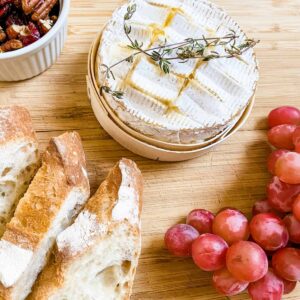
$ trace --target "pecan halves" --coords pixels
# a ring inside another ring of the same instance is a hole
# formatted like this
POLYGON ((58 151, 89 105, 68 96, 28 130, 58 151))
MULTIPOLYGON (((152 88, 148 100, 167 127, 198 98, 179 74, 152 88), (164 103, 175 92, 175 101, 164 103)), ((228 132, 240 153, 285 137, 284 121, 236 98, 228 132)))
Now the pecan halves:
POLYGON ((9 39, 17 39, 21 33, 26 34, 23 32, 26 32, 26 26, 24 25, 18 25, 12 24, 14 25, 9 26, 6 30, 7 35, 9 39))
POLYGON ((32 15, 32 19, 33 21, 37 21, 43 19, 45 19, 48 15, 49 13, 57 2, 57 0, 42 0, 34 9, 34 11, 32 15))
POLYGON ((0 25, 0 42, 3 42, 6 38, 6 34, 2 27, 0 25))
POLYGON ((57 21, 58 19, 58 16, 54 15, 53 14, 50 18, 53 22, 54 25, 57 21))
POLYGON ((51 29, 57 20, 57 16, 53 15, 53 13, 57 13, 56 5, 59 0, 0 0, 0 52, 7 52, 19 49, 31 44, 38 40, 51 29), (52 8, 55 7, 55 10, 52 8))
POLYGON ((27 15, 33 12, 33 11, 35 7, 41 0, 22 0, 22 7, 25 14, 27 15))
POLYGON ((44 20, 42 19, 38 21, 38 23, 40 30, 43 33, 41 34, 46 34, 53 26, 54 25, 54 21, 50 20, 52 19, 48 19, 44 20))
POLYGON ((12 39, 13 40, 9 40, 0 46, 0 52, 7 52, 19 49, 23 47, 23 45, 21 41, 20 40, 12 39))

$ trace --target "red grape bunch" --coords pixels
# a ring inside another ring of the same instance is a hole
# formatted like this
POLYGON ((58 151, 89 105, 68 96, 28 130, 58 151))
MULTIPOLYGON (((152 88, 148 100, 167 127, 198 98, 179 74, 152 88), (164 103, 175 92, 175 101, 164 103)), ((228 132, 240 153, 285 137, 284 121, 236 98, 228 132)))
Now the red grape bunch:
POLYGON ((165 233, 165 246, 172 255, 191 257, 197 267, 204 271, 212 272, 212 284, 216 291, 225 296, 234 296, 247 290, 252 300, 280 300, 284 294, 289 294, 294 290, 300 278, 300 126, 300 110, 294 107, 284 106, 271 111, 268 117, 269 128, 268 137, 269 143, 276 148, 270 155, 267 162, 268 170, 273 176, 267 187, 267 199, 257 201, 253 206, 250 222, 243 213, 233 208, 225 208, 215 215, 211 212, 204 209, 196 209, 190 212, 187 217, 186 224, 179 224, 172 227, 165 233))

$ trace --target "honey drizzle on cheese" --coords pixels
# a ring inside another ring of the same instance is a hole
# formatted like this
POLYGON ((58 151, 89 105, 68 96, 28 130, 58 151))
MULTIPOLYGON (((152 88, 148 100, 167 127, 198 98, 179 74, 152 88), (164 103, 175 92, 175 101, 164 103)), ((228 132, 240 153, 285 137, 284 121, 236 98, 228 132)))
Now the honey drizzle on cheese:
POLYGON ((183 10, 180 8, 171 8, 171 10, 167 16, 167 17, 163 25, 163 28, 165 28, 171 25, 172 22, 176 15, 180 13, 183 13, 183 10))
POLYGON ((149 26, 151 33, 150 46, 148 47, 151 47, 156 40, 157 42, 157 40, 160 36, 164 36, 165 34, 165 33, 164 29, 160 28, 159 27, 157 24, 150 24, 149 26))
MULTIPOLYGON (((171 24, 177 13, 182 13, 183 11, 179 8, 170 8, 170 11, 167 16, 161 29, 159 25, 158 25, 154 23, 149 25, 150 32, 151 35, 150 44, 147 49, 150 49, 160 36, 164 36, 166 34, 165 33, 164 29, 168 27, 171 24)), ((154 97, 155 99, 159 101, 163 104, 167 106, 167 110, 170 109, 177 109, 178 111, 178 108, 174 106, 170 100, 165 99, 161 97, 158 97, 142 89, 135 84, 131 81, 131 77, 140 59, 137 59, 128 73, 125 79, 121 85, 124 88, 127 84, 131 87, 148 96, 154 97)), ((147 57, 148 61, 156 66, 158 65, 154 62, 154 61, 147 57)), ((159 74, 157 75, 165 75, 158 67, 157 70, 159 74)), ((164 7, 163 5, 153 5, 155 6, 164 7)))
MULTIPOLYGON (((192 60, 182 67, 176 60, 170 68, 171 74, 163 76, 157 62, 151 61, 157 66, 149 65, 146 56, 142 54, 137 56, 132 64, 127 64, 118 71, 116 83, 111 78, 108 82, 115 89, 124 84, 125 99, 119 101, 112 97, 108 98, 109 103, 113 108, 117 106, 116 113, 121 120, 137 131, 163 141, 169 141, 175 143, 191 143, 205 140, 214 136, 234 121, 233 117, 245 108, 257 80, 256 62, 252 55, 243 57, 245 61, 249 63, 249 67, 238 61, 230 61, 210 62, 203 66, 199 63, 196 68, 197 60, 192 60), (150 97, 125 83, 132 81, 141 89, 145 89, 147 93, 156 94, 156 97, 150 97), (224 104, 211 95, 210 91, 215 92, 224 99, 224 104), (125 82, 123 78, 129 75, 125 82), (166 98, 167 102, 159 98, 166 98), (183 135, 181 130, 186 130, 183 135)), ((168 44, 183 41, 185 37, 194 37, 211 34, 210 28, 220 23, 220 33, 230 27, 232 22, 223 12, 213 6, 206 8, 206 0, 136 0, 137 5, 141 5, 141 13, 132 22, 132 26, 138 25, 134 32, 132 38, 145 42, 143 48, 151 54, 150 49, 155 47, 164 42, 165 36, 168 44), (183 8, 183 15, 177 15, 172 10, 173 6, 183 8), (150 7, 151 2, 164 3, 161 8, 150 7), (155 23, 157 25, 149 29, 151 23, 155 23), (149 48, 151 37, 153 45, 149 48), (211 26, 207 25, 206 18, 211 26), (162 28, 166 25, 170 27, 162 28)), ((101 47, 98 51, 99 58, 109 66, 110 61, 110 48, 117 44, 128 41, 122 32, 122 24, 118 24, 127 8, 126 3, 121 11, 116 11, 115 15, 104 32, 101 47)), ((238 25, 233 23, 234 29, 243 35, 238 25)), ((121 59, 125 54, 123 54, 115 58, 121 59)), ((98 77, 98 81, 102 79, 98 77)))
MULTIPOLYGON (((123 88, 127 85, 148 96, 154 98, 159 101, 163 104, 167 106, 166 114, 170 113, 174 111, 181 113, 177 106, 173 104, 189 86, 192 81, 195 81, 195 76, 197 71, 202 65, 206 63, 202 60, 198 59, 196 64, 191 73, 187 76, 176 74, 171 70, 171 73, 179 78, 183 78, 184 80, 182 85, 180 88, 177 98, 173 100, 168 100, 162 97, 159 97, 148 92, 138 86, 133 82, 132 83, 131 77, 139 62, 140 62, 140 58, 135 60, 132 67, 128 73, 125 79, 121 84, 121 88, 123 88)), ((150 3, 150 5, 158 7, 167 8, 170 10, 166 17, 165 21, 161 27, 155 23, 148 25, 151 37, 150 39, 150 43, 147 49, 150 49, 153 45, 161 36, 165 36, 165 29, 171 25, 173 21, 177 14, 184 14, 183 10, 180 8, 176 8, 161 4, 155 3, 150 3)), ((222 100, 220 96, 214 93, 209 89, 202 85, 200 86, 206 90, 220 100, 222 100)), ((209 28, 205 28, 212 37, 215 31, 209 28)), ((154 61, 147 57, 147 60, 152 64, 158 65, 154 61)), ((164 74, 158 67, 158 75, 168 76, 164 74)))

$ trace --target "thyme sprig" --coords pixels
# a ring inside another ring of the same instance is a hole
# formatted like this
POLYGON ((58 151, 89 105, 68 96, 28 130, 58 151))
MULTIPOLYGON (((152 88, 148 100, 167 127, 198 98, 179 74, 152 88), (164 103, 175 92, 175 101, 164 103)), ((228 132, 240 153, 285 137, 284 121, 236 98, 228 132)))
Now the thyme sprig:
POLYGON ((124 92, 123 91, 113 90, 108 86, 101 86, 100 89, 100 93, 102 96, 104 92, 110 94, 115 97, 119 99, 122 99, 124 95, 124 92))
MULTIPOLYGON (((136 5, 134 4, 127 7, 127 10, 124 16, 124 21, 123 26, 124 32, 129 42, 128 47, 129 48, 136 51, 131 55, 117 62, 110 66, 103 64, 101 66, 107 80, 112 77, 115 81, 115 77, 112 69, 125 62, 133 63, 135 57, 141 54, 146 56, 156 63, 165 74, 169 74, 172 66, 172 61, 177 61, 180 63, 185 63, 192 59, 201 59, 206 62, 213 59, 239 57, 244 53, 255 46, 259 41, 251 39, 245 39, 240 45, 238 42, 239 37, 234 30, 230 30, 227 35, 220 37, 207 37, 203 36, 199 38, 188 38, 181 42, 168 44, 166 39, 164 43, 149 49, 143 49, 143 43, 131 38, 132 26, 127 22, 132 19, 132 18, 136 11, 136 5), (221 53, 217 51, 220 46, 223 51, 221 53)), ((119 99, 123 98, 125 92, 111 89, 109 86, 101 86, 100 91, 101 95, 105 92, 119 99)))

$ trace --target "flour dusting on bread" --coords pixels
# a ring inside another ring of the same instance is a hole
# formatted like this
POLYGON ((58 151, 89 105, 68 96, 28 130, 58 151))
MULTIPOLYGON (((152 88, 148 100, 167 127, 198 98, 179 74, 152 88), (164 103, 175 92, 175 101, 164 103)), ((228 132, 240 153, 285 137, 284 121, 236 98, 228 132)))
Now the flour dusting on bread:
POLYGON ((123 158, 110 172, 95 194, 87 203, 73 224, 62 232, 57 238, 57 246, 48 264, 40 275, 28 300, 109 300, 129 300, 141 250, 141 241, 140 218, 142 203, 143 182, 141 173, 134 162, 123 158))
POLYGON ((0 279, 2 283, 6 288, 14 284, 18 279, 31 260, 33 253, 31 250, 24 249, 19 247, 14 244, 4 240, 0 241, 0 267, 1 271, 0 275, 0 279))
POLYGON ((95 237, 103 235, 107 233, 108 226, 104 224, 99 224, 97 221, 97 216, 94 214, 92 214, 88 211, 84 211, 79 214, 73 225, 72 225, 62 232, 57 238, 57 247, 59 251, 69 251, 75 256, 78 252, 83 251, 87 247, 91 245, 95 237))
POLYGON ((31 118, 28 111, 25 108, 17 106, 0 106, 0 238, 5 230, 6 223, 10 221, 16 206, 18 202, 28 187, 39 165, 38 143, 33 128, 31 118))
POLYGON ((135 224, 139 223, 139 208, 136 204, 138 200, 139 195, 134 182, 132 182, 132 178, 130 172, 130 168, 122 161, 120 161, 119 166, 120 170, 122 174, 122 180, 118 195, 118 199, 116 200, 116 204, 112 211, 112 220, 117 221, 128 220, 130 223, 135 224))
POLYGON ((79 134, 75 132, 70 132, 54 138, 50 142, 43 156, 43 161, 41 166, 24 196, 19 203, 12 219, 7 225, 5 232, 0 242, 0 258, 6 256, 12 259, 16 256, 20 258, 26 254, 26 258, 14 269, 7 271, 9 260, 4 264, 5 268, 0 268, 0 278, 4 279, 0 283, 0 299, 19 300, 25 299, 30 292, 33 285, 38 275, 45 265, 56 239, 57 235, 70 225, 81 208, 88 198, 90 192, 88 179, 83 171, 86 167, 85 157, 79 134), (14 276, 11 276, 10 272, 14 272, 14 276), (9 243, 10 247, 4 247, 9 243))
POLYGON ((143 182, 141 173, 134 162, 126 159, 120 160, 110 172, 106 179, 78 216, 77 215, 88 198, 90 191, 84 151, 82 147, 80 136, 74 132, 66 133, 60 136, 52 138, 45 152, 40 166, 37 141, 33 130, 29 113, 23 108, 14 106, 10 107, 0 107, 0 236, 5 231, 0 241, 0 300, 96 300, 129 300, 141 250, 141 235, 140 220, 142 201, 143 182))

